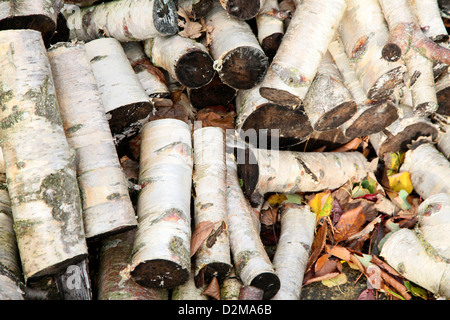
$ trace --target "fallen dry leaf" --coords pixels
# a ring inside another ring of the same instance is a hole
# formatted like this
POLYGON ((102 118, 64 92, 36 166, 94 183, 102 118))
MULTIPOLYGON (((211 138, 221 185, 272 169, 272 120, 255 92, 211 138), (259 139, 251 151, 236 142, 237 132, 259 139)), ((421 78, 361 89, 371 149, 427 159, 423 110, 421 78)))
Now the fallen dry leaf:
POLYGON ((202 293, 203 294, 211 297, 216 300, 220 300, 220 286, 218 281, 216 277, 213 277, 211 281, 207 287, 202 293))
POLYGON ((373 264, 371 264, 366 268, 366 272, 368 283, 369 283, 371 288, 376 289, 381 289, 382 287, 382 280, 381 273, 382 273, 381 269, 377 266, 373 264))
POLYGON ((215 223, 210 221, 202 221, 196 225, 191 237, 191 257, 194 255, 204 242, 210 235, 214 227, 215 223))
POLYGON ((177 12, 179 16, 181 16, 185 21, 178 19, 178 26, 182 27, 184 29, 178 33, 181 36, 187 38, 195 39, 201 37, 203 28, 201 23, 190 20, 190 19, 187 13, 180 7, 179 7, 177 12))
POLYGON ((338 148, 331 151, 332 152, 345 152, 355 150, 358 148, 362 141, 362 139, 357 137, 352 140, 344 145, 338 148))
POLYGON ((314 238, 311 248, 311 252, 307 263, 306 270, 309 270, 313 264, 319 256, 325 246, 326 242, 327 231, 328 227, 327 223, 323 223, 318 229, 314 238))
POLYGON ((363 213, 362 206, 358 206, 358 207, 348 211, 344 213, 336 224, 335 229, 335 234, 334 238, 336 242, 339 242, 347 239, 361 230, 361 228, 365 221, 365 217, 363 213))

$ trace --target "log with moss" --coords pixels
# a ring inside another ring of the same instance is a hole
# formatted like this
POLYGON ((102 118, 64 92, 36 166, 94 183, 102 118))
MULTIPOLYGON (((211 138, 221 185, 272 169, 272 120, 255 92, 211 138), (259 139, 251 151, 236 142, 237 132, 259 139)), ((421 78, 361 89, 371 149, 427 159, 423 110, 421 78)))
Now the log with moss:
POLYGON ((95 4, 91 6, 72 11, 67 17, 67 22, 70 29, 70 38, 84 41, 88 41, 106 36, 111 37, 124 42, 128 41, 145 40, 160 35, 172 35, 178 33, 176 7, 172 0, 123 0, 121 1, 114 1, 95 4))
POLYGON ((75 152, 68 145, 59 111, 58 103, 47 53, 40 32, 29 30, 8 30, 0 32, 0 63, 2 71, 0 77, 2 114, 0 120, 0 130, 1 144, 6 165, 7 186, 11 200, 15 231, 25 280, 56 273, 83 260, 88 255, 82 217, 82 209, 76 173, 75 152))
POLYGON ((191 267, 190 248, 191 226, 190 206, 193 163, 191 145, 191 131, 188 125, 183 121, 174 119, 162 119, 149 122, 142 129, 142 134, 140 161, 139 183, 142 187, 139 196, 137 206, 139 224, 134 243, 131 264, 131 274, 137 283, 147 287, 171 288, 184 284, 189 278, 191 267))
POLYGON ((191 273, 188 281, 183 284, 172 289, 171 294, 171 300, 208 300, 208 296, 203 293, 207 287, 206 284, 201 286, 197 287, 195 279, 195 270, 191 270, 191 273))
POLYGON ((77 176, 82 199, 84 225, 86 237, 90 239, 107 236, 112 233, 121 232, 137 226, 137 222, 133 206, 128 191, 128 182, 121 167, 95 78, 83 44, 67 43, 61 43, 50 48, 48 54, 52 70, 60 112, 68 143, 76 151, 77 159, 77 176), (70 65, 66 61, 71 61, 70 65))

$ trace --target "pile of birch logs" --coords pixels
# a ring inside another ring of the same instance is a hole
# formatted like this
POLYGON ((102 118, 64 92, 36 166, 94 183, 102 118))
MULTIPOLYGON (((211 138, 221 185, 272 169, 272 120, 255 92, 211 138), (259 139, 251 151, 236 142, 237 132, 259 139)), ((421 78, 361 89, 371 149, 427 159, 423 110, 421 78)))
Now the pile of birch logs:
POLYGON ((307 205, 287 204, 281 214, 282 231, 274 258, 270 259, 261 240, 259 213, 266 193, 317 192, 339 188, 350 179, 359 181, 375 170, 361 152, 326 152, 360 137, 367 137, 377 158, 388 152, 409 152, 403 169, 410 172, 415 191, 425 200, 416 230, 401 230, 383 246, 382 257, 402 274, 436 294, 450 299, 449 259, 450 175, 450 41, 443 19, 450 14, 447 3, 435 0, 248 0, 244 1, 218 0, 0 0, 0 145, 2 149, 0 203, 0 299, 197 299, 208 299, 205 289, 215 282, 222 288, 222 299, 299 299, 303 276, 314 237, 316 216, 307 205), (233 105, 236 113, 234 131, 196 122, 196 111, 216 105, 233 105), (125 170, 124 157, 136 165, 132 170, 125 170), (325 152, 311 152, 327 144, 325 152))

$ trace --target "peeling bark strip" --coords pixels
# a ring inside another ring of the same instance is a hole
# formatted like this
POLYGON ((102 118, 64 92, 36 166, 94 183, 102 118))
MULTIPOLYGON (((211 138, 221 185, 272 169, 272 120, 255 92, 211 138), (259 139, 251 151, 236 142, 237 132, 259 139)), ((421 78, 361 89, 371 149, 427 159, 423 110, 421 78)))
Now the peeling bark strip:
POLYGON ((431 123, 427 117, 418 117, 411 108, 405 105, 399 105, 399 109, 401 116, 393 123, 382 131, 374 134, 370 135, 370 141, 376 152, 379 157, 388 152, 406 152, 408 149, 408 145, 420 137, 431 137, 434 142, 438 134, 438 130, 436 126, 431 123))
POLYGON ((261 85, 260 91, 261 95, 267 99, 282 105, 299 105, 304 99, 329 44, 335 33, 346 7, 345 0, 333 0, 324 2, 315 0, 305 0, 295 11, 278 50, 261 85), (327 12, 327 15, 320 15, 320 12, 327 12))
POLYGON ((81 8, 81 11, 75 11, 67 17, 67 22, 71 33, 70 38, 85 41, 101 38, 102 36, 111 37, 123 42, 130 41, 144 40, 161 35, 172 35, 178 33, 176 7, 172 0, 122 0, 96 4, 90 7, 81 8))
POLYGON ((255 17, 264 5, 265 0, 220 0, 222 7, 231 15, 244 20, 248 20, 255 17))
POLYGON ((304 102, 304 108, 314 130, 319 131, 323 131, 335 129, 348 120, 354 115, 357 109, 357 105, 344 83, 341 75, 329 52, 327 50, 320 63, 316 75, 306 95, 304 102))
POLYGON ((257 29, 257 34, 258 40, 262 48, 267 56, 272 59, 276 53, 279 47, 284 34, 284 21, 280 17, 276 16, 280 8, 277 0, 266 0, 263 6, 256 17, 257 29))
POLYGON ((250 27, 246 22, 234 17, 228 15, 217 1, 212 9, 205 18, 207 27, 213 30, 210 32, 211 43, 209 49, 212 57, 215 59, 214 66, 220 77, 222 82, 236 89, 249 89, 261 82, 268 68, 268 59, 261 47, 256 37, 250 27))
POLYGON ((55 273, 84 259, 88 255, 83 227, 81 201, 76 177, 75 154, 66 141, 58 106, 50 66, 40 32, 29 30, 10 30, 0 32, 0 61, 1 70, 0 81, 4 92, 10 92, 6 99, 3 93, 3 110, 0 120, 0 137, 5 160, 8 189, 10 196, 16 234, 25 280, 55 273))
POLYGON ((124 231, 137 225, 135 214, 128 191, 128 182, 121 167, 100 95, 92 69, 83 44, 61 43, 49 49, 48 54, 55 83, 55 87, 64 128, 69 146, 75 150, 77 155, 77 175, 82 199, 83 215, 86 238, 93 238, 105 236, 112 233, 124 231), (68 65, 67 61, 72 61, 68 65))
POLYGON ((299 300, 300 296, 303 279, 312 243, 314 239, 314 235, 316 220, 316 216, 309 207, 293 204, 289 204, 281 208, 281 233, 273 261, 274 266, 280 278, 281 284, 280 289, 273 299, 276 300, 299 300))
POLYGON ((208 51, 204 45, 193 39, 186 38, 175 34, 174 36, 158 37, 145 41, 145 52, 155 66, 163 68, 174 78, 184 86, 191 88, 198 88, 203 86, 211 81, 215 73, 213 66, 213 61, 208 51))
POLYGON ((227 220, 229 224, 229 228, 231 251, 234 263, 236 275, 242 280, 243 286, 253 286, 258 288, 264 290, 264 299, 270 299, 278 292, 280 285, 280 281, 268 256, 261 241, 258 230, 255 227, 251 212, 252 208, 245 197, 240 186, 237 172, 237 168, 233 154, 226 154, 227 174, 227 205, 230 216, 227 220))
POLYGON ((193 164, 191 146, 191 132, 187 124, 180 120, 170 119, 164 119, 148 122, 142 130, 139 183, 143 186, 138 199, 138 219, 139 223, 133 248, 131 268, 131 274, 137 283, 147 287, 173 288, 186 282, 189 278, 191 269, 190 248, 191 225, 190 208, 192 174, 193 164))
POLYGON ((351 0, 347 2, 347 10, 342 19, 339 32, 341 38, 348 56, 352 62, 358 78, 361 82, 364 91, 369 100, 379 100, 384 99, 393 93, 394 89, 403 84, 403 76, 407 68, 401 62, 391 63, 379 58, 383 46, 389 38, 389 31, 384 18, 383 13, 377 0, 351 0))
POLYGON ((422 198, 426 199, 434 194, 441 193, 446 193, 450 192, 450 186, 448 182, 450 181, 450 163, 432 144, 426 143, 428 144, 423 144, 413 150, 407 151, 405 159, 400 171, 410 171, 412 184, 415 190, 422 198))
POLYGON ((348 181, 352 179, 359 181, 365 177, 369 171, 368 163, 365 157, 359 152, 309 152, 309 153, 249 148, 246 151, 245 163, 239 164, 238 168, 240 173, 239 176, 243 179, 244 191, 251 201, 269 192, 291 193, 300 192, 316 192, 328 189, 334 189, 340 187, 348 181))
POLYGON ((216 127, 203 127, 195 130, 193 134, 194 148, 194 169, 193 182, 195 187, 194 214, 195 226, 202 222, 211 222, 216 223, 224 220, 225 226, 215 238, 211 246, 206 240, 200 247, 195 255, 195 276, 201 275, 206 283, 210 282, 214 276, 221 280, 228 275, 232 267, 230 253, 230 248, 227 223, 227 219, 226 176, 225 151, 225 133, 223 129, 216 127))
POLYGON ((179 0, 177 3, 177 7, 183 9, 188 15, 190 17, 195 20, 205 17, 212 8, 214 3, 214 0, 179 0))
POLYGON ((102 240, 99 255, 99 274, 97 282, 97 294, 98 300, 168 300, 168 290, 162 289, 145 288, 139 285, 126 273, 132 252, 135 235, 135 230, 131 230, 106 238, 102 240))
POLYGON ((60 0, 23 0, 19 1, 15 0, 0 0, 0 30, 17 29, 32 29, 41 32, 45 43, 47 43, 53 35, 56 29, 58 15, 63 5, 64 1, 60 0))
POLYGON ((153 108, 148 96, 143 88, 130 64, 126 55, 119 41, 113 38, 103 38, 88 42, 85 46, 87 55, 90 60, 93 72, 99 89, 104 107, 106 113, 110 115, 109 124, 113 135, 120 134, 131 128, 137 132, 140 128, 138 121, 146 119, 153 108))
POLYGON ((248 90, 239 90, 237 95, 235 104, 237 109, 236 128, 242 135, 254 135, 259 140, 250 139, 250 143, 256 147, 265 148, 269 148, 273 138, 278 140, 280 148, 286 148, 304 142, 313 131, 310 121, 303 108, 299 107, 294 109, 289 106, 281 106, 262 97, 260 93, 260 86, 258 85, 253 88, 248 90), (260 134, 266 133, 260 140, 260 134))

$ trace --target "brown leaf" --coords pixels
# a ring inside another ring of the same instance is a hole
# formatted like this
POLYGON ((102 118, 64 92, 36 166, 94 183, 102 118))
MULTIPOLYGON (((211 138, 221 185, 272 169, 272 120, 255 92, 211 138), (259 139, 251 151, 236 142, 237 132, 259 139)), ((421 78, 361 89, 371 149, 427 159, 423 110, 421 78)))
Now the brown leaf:
POLYGON ((330 255, 326 254, 324 254, 316 261, 315 268, 315 276, 323 276, 327 274, 336 272, 337 271, 341 271, 341 264, 337 261, 334 259, 330 259, 330 255))
POLYGON ((380 289, 382 288, 382 284, 381 269, 377 266, 373 264, 370 264, 366 269, 366 273, 368 280, 368 282, 372 288, 376 289, 380 289))
POLYGON ((333 246, 327 245, 325 249, 325 251, 329 254, 334 256, 342 260, 349 262, 351 261, 351 253, 347 248, 337 245, 333 246))
POLYGON ((270 226, 276 223, 277 221, 278 212, 278 208, 267 208, 269 209, 263 210, 261 212, 261 223, 267 226, 270 226))
POLYGON ((361 228, 365 221, 365 217, 362 210, 362 205, 356 208, 348 211, 343 214, 337 223, 335 227, 336 232, 334 237, 336 242, 339 242, 347 239, 361 230, 361 228))
POLYGON ((375 300, 374 291, 373 289, 366 289, 359 295, 358 300, 375 300))
POLYGON ((183 22, 182 20, 178 19, 178 25, 184 29, 178 33, 182 37, 195 39, 201 37, 203 33, 201 33, 203 28, 201 23, 190 20, 190 19, 186 12, 180 7, 178 9, 178 15, 182 17, 185 21, 183 22))
POLYGON ((234 129, 235 117, 236 115, 234 111, 224 111, 218 108, 208 107, 209 108, 204 108, 198 111, 197 116, 197 120, 202 122, 202 127, 220 127, 224 129, 224 130, 229 129, 234 129))
POLYGON ((207 287, 202 293, 202 294, 207 295, 211 297, 216 300, 220 300, 220 288, 219 283, 216 277, 213 277, 211 281, 207 287))
POLYGON ((321 281, 334 278, 340 274, 340 272, 332 272, 334 273, 329 273, 324 275, 312 278, 307 280, 303 285, 307 285, 314 282, 321 281))
POLYGON ((346 144, 336 149, 331 151, 332 152, 345 152, 355 150, 358 148, 362 141, 362 139, 357 137, 358 138, 355 138, 346 144))
POLYGON ((202 221, 196 225, 191 237, 191 257, 194 255, 204 242, 209 236, 214 227, 215 223, 210 221, 202 221))
POLYGON ((209 235, 206 241, 206 246, 207 248, 211 248, 215 243, 217 239, 226 227, 226 225, 224 221, 222 221, 222 222, 218 228, 213 232, 209 235))
POLYGON ((324 247, 326 242, 327 230, 328 225, 325 223, 320 226, 315 235, 314 240, 311 247, 311 251, 307 264, 306 270, 309 270, 313 264, 319 256, 322 251, 324 247))

